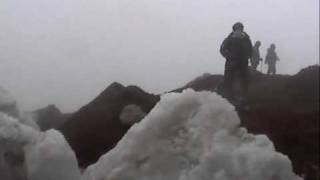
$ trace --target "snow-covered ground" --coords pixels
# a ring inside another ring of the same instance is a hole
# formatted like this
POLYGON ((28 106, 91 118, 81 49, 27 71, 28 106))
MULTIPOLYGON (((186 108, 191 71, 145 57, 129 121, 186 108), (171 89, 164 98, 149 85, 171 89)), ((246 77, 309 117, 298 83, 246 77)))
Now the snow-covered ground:
POLYGON ((102 156, 97 163, 92 165, 86 169, 81 177, 77 164, 75 155, 60 132, 53 130, 42 132, 0 112, 0 180, 120 180, 258 180, 301 180, 293 173, 290 160, 286 156, 275 151, 273 144, 266 136, 249 134, 244 128, 239 127, 240 120, 233 106, 215 93, 205 92, 195 92, 191 90, 186 90, 181 93, 171 93, 162 96, 160 101, 144 119, 138 123, 134 124, 114 149, 102 156))

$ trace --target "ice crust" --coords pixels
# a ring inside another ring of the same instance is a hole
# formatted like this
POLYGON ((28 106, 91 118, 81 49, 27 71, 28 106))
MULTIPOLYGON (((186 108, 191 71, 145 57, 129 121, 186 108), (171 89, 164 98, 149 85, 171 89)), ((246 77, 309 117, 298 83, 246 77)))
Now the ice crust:
POLYGON ((80 171, 77 165, 77 161, 75 155, 61 133, 55 130, 50 130, 45 132, 41 132, 29 126, 23 124, 18 120, 0 112, 0 179, 3 180, 80 180, 80 171))
POLYGON ((140 106, 134 104, 130 104, 126 106, 125 106, 122 110, 119 117, 120 121, 125 125, 131 125, 135 123, 140 121, 146 114, 141 108, 140 106))

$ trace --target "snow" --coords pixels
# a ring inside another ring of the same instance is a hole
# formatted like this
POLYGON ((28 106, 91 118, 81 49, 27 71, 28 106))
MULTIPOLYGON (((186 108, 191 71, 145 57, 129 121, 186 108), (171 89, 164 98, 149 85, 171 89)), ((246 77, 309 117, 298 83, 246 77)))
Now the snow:
POLYGON ((18 120, 0 112, 0 174, 1 180, 47 180, 79 180, 80 176, 80 171, 77 166, 76 158, 74 153, 66 142, 62 134, 54 130, 50 130, 45 132, 41 132, 29 126, 23 124, 18 120))
POLYGON ((50 130, 45 132, 40 132, 37 127, 31 116, 26 113, 21 113, 15 105, 11 107, 11 104, 15 104, 15 100, 5 91, 0 88, 0 105, 9 108, 0 109, 0 136, 0 179, 3 180, 80 180, 80 171, 77 165, 76 156, 60 132, 54 130, 50 130), (11 117, 13 109, 18 112, 19 117, 11 117))
POLYGON ((126 106, 122 109, 122 110, 119 118, 121 122, 125 125, 132 125, 137 122, 138 122, 145 117, 146 113, 141 109, 141 107, 135 104, 130 104, 126 106))
POLYGON ((186 90, 181 93, 172 93, 162 96, 161 100, 149 114, 140 122, 133 125, 113 150, 110 151, 101 157, 97 163, 92 165, 86 169, 81 179, 82 180, 194 180, 301 180, 292 171, 292 166, 288 157, 275 151, 273 144, 266 136, 249 134, 244 128, 239 127, 240 121, 238 116, 233 106, 224 99, 214 93, 206 92, 195 92, 191 90, 186 90))
POLYGON ((19 122, 15 119, 10 117, 6 114, 0 113, 0 174, 1 180, 23 180, 26 178, 27 174, 24 163, 24 152, 23 147, 33 135, 33 132, 30 127, 25 127, 21 129, 19 126, 19 122), (24 133, 21 132, 24 131, 24 133))
POLYGON ((62 134, 57 131, 53 130, 49 130, 44 133, 36 138, 36 142, 26 147, 26 161, 28 172, 28 176, 30 180, 78 180, 80 177, 80 171, 77 166, 77 161, 74 153, 69 146, 65 140, 62 134))
POLYGON ((0 87, 0 112, 1 112, 15 118, 19 119, 20 123, 24 124, 38 130, 40 129, 36 122, 34 120, 31 113, 24 112, 20 111, 16 103, 16 101, 11 95, 9 92, 0 87))
POLYGON ((78 169, 76 157, 74 153, 64 138, 62 134, 55 130, 51 130, 44 132, 40 132, 37 127, 31 116, 26 113, 18 113, 19 116, 15 118, 10 116, 14 112, 19 112, 15 105, 10 106, 15 103, 14 99, 8 96, 7 92, 0 89, 0 105, 7 108, 0 109, 0 136, 0 179, 3 180, 60 180, 80 180, 80 170, 78 169))

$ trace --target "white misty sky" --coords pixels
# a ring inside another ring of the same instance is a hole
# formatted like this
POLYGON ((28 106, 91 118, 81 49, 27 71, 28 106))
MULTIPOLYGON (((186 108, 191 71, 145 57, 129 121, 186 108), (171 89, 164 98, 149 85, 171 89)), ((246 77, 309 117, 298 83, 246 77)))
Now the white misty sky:
POLYGON ((265 50, 272 43, 276 44, 281 61, 278 65, 279 72, 285 74, 294 74, 304 67, 319 63, 319 0, 158 0, 30 0, 26 1, 16 0, 0 0, 0 86, 8 90, 16 98, 22 109, 29 110, 39 108, 51 103, 55 104, 64 111, 73 111, 86 104, 112 82, 116 81, 128 85, 132 84, 137 85, 150 92, 158 93, 176 88, 183 85, 190 80, 204 73, 223 73, 224 60, 219 53, 219 47, 221 42, 230 31, 233 23, 239 21, 244 23, 245 29, 253 41, 262 40, 261 54, 265 57, 265 50))

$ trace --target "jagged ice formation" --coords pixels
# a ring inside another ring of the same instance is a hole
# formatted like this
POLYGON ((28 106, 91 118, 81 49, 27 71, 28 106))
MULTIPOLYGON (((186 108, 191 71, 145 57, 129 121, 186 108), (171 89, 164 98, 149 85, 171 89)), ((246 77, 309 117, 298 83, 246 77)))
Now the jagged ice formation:
POLYGON ((172 93, 162 96, 160 101, 148 115, 140 122, 131 127, 131 128, 114 149, 101 157, 97 163, 89 167, 80 180, 178 180, 280 180, 299 180, 302 179, 293 173, 291 163, 287 156, 275 151, 273 144, 265 135, 254 135, 247 133, 246 129, 239 127, 240 121, 238 116, 233 106, 224 99, 214 93, 206 92, 195 92, 191 90, 186 90, 181 93, 172 93))

